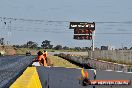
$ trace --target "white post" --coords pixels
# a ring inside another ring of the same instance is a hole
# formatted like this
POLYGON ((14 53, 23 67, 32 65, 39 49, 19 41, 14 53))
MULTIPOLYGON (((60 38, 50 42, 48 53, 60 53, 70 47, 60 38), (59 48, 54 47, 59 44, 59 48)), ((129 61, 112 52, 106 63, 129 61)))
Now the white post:
POLYGON ((95 58, 94 56, 95 52, 94 54, 95 47, 94 46, 95 34, 95 29, 92 34, 92 56, 90 57, 95 58))
POLYGON ((92 36, 92 51, 94 51, 94 45, 95 35, 95 31, 94 29, 92 36))

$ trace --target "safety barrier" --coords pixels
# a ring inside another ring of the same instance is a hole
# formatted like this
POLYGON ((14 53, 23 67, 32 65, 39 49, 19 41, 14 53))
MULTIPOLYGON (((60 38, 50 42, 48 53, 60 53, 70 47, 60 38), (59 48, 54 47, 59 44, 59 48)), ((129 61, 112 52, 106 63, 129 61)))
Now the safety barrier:
POLYGON ((59 56, 68 60, 70 60, 80 64, 87 64, 91 67, 95 68, 99 70, 110 70, 115 71, 128 72, 132 72, 132 66, 121 64, 110 62, 105 61, 101 60, 94 59, 90 58, 88 58, 81 56, 76 56, 69 54, 65 54, 61 53, 61 54, 56 55, 59 56))
POLYGON ((36 67, 28 67, 20 77, 9 87, 12 88, 42 88, 41 81, 40 83, 39 77, 37 72, 36 67))

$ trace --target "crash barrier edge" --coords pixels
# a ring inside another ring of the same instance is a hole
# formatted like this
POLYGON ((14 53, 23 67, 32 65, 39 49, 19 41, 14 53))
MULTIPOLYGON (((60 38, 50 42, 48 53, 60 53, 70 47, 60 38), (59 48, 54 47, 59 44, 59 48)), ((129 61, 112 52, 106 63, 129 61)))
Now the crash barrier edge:
POLYGON ((42 88, 42 86, 37 72, 36 67, 28 67, 20 77, 9 87, 12 88, 42 88))

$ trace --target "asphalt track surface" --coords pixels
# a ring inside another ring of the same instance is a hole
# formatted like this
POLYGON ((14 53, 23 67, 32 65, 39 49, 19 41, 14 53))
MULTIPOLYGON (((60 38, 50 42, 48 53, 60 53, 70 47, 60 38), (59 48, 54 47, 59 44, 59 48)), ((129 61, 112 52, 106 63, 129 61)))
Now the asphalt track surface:
POLYGON ((26 68, 27 67, 31 64, 34 57, 35 56, 0 56, 0 88, 9 88, 10 85, 14 82, 17 77, 19 77, 26 68))
MULTIPOLYGON (((46 67, 38 66, 40 67, 36 67, 40 78, 41 83, 43 87, 44 88, 132 88, 132 84, 128 85, 97 85, 95 86, 91 85, 87 86, 83 86, 79 83, 79 79, 81 76, 81 69, 70 68, 56 67, 46 67)), ((128 80, 132 80, 132 73, 115 72, 111 71, 97 71, 97 79, 105 79, 109 80, 110 78, 110 80, 114 79, 118 80, 119 79, 128 80)), ((93 79, 93 70, 92 70, 84 69, 89 72, 90 79, 93 79)))

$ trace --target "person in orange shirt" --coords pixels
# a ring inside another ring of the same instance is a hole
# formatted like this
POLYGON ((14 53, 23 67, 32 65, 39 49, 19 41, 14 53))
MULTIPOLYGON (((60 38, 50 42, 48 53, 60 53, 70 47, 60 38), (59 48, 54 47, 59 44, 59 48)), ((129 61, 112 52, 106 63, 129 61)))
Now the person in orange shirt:
POLYGON ((37 61, 41 64, 39 65, 46 66, 47 66, 47 63, 45 57, 44 57, 42 52, 40 50, 37 54, 39 55, 37 57, 34 61, 34 62, 37 61))
POLYGON ((83 68, 82 67, 81 73, 83 78, 89 78, 88 72, 83 70, 85 69, 83 68))
POLYGON ((83 67, 81 71, 82 75, 82 84, 83 86, 87 86, 87 85, 91 84, 89 77, 88 71, 84 71, 84 69, 83 67))
POLYGON ((46 61, 46 63, 48 63, 47 58, 48 54, 46 50, 45 49, 43 55, 46 61))

